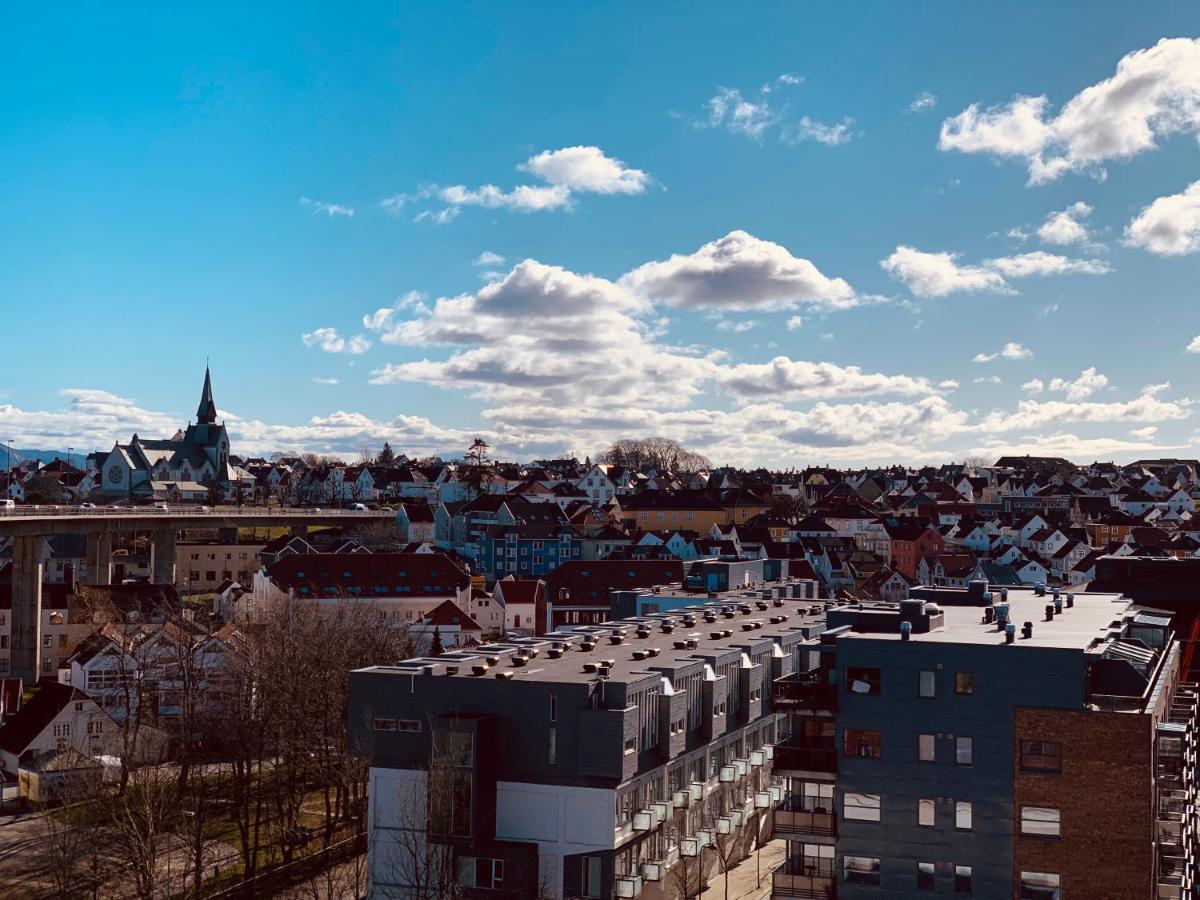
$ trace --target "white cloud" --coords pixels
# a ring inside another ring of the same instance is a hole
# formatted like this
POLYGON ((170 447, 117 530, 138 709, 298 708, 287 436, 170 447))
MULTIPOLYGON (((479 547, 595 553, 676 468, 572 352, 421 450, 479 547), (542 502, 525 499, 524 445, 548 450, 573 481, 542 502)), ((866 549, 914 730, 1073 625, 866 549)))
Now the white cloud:
POLYGON ((853 128, 854 119, 847 117, 832 125, 815 120, 803 115, 798 121, 784 125, 781 131, 781 141, 792 144, 813 141, 829 146, 836 146, 846 143, 859 135, 853 128))
POLYGON ((797 330, 803 326, 803 317, 796 315, 788 318, 786 322, 786 328, 790 331, 797 330))
POLYGON ((743 134, 759 141, 765 131, 780 122, 782 118, 781 112, 775 109, 766 101, 756 102, 746 99, 739 90, 730 88, 719 88, 714 96, 707 101, 707 119, 696 123, 698 127, 723 127, 732 133, 743 134))
POLYGON ((1159 197, 1146 207, 1130 222, 1125 231, 1126 243, 1156 254, 1167 256, 1188 254, 1200 251, 1200 180, 1191 184, 1181 193, 1159 197))
POLYGON ((1200 353, 1200 334, 1190 341, 1186 348, 1186 352, 1195 354, 1196 353, 1200 353))
POLYGON ((647 173, 639 169, 626 167, 622 161, 607 156, 596 146, 573 146, 551 151, 544 151, 532 157, 518 168, 536 176, 549 184, 578 193, 621 194, 639 194, 645 191, 651 180, 647 173))
POLYGON ((1033 352, 1019 343, 1015 342, 1006 342, 1001 350, 990 354, 980 353, 973 358, 974 363, 985 363, 995 361, 1000 359, 1012 361, 1021 360, 1027 360, 1033 358, 1033 352))
POLYGON ((370 340, 361 335, 344 338, 333 327, 322 327, 301 335, 302 341, 306 347, 316 347, 327 353, 344 353, 356 355, 366 352, 371 346, 370 340))
POLYGON ((1080 220, 1088 218, 1093 211, 1092 206, 1080 201, 1070 205, 1064 210, 1051 213, 1037 230, 1038 237, 1045 243, 1056 245, 1069 245, 1087 242, 1090 237, 1088 229, 1080 220))
POLYGON ((505 261, 504 257, 490 250, 486 250, 481 253, 472 261, 471 265, 478 267, 503 265, 505 261))
POLYGON ((424 184, 413 194, 397 194, 382 201, 381 206, 390 213, 399 214, 410 202, 435 198, 447 204, 444 208, 423 210, 414 217, 414 222, 429 221, 440 225, 449 223, 467 206, 527 213, 568 209, 573 208, 577 194, 642 194, 654 180, 645 171, 626 166, 622 161, 608 156, 599 147, 579 145, 537 153, 516 168, 540 179, 545 184, 522 184, 506 190, 493 184, 472 188, 462 184, 443 186, 424 184))
POLYGON ((312 383, 320 385, 336 385, 339 383, 339 379, 335 377, 314 377, 310 379, 312 383))
POLYGON ((944 390, 956 390, 960 385, 957 380, 949 379, 939 381, 938 387, 944 390))
POLYGON ((1091 171, 1103 177, 1103 162, 1126 160, 1156 147, 1159 139, 1176 133, 1200 131, 1200 39, 1166 37, 1151 48, 1130 52, 1118 62, 1114 75, 1084 89, 1068 101, 1057 115, 1051 115, 1047 97, 1018 96, 1008 103, 982 110, 976 103, 942 123, 939 149, 1023 159, 1029 169, 1029 184, 1047 183, 1070 171, 1091 171))
POLYGON ((1152 425, 1130 430, 1130 435, 1139 440, 1146 441, 1154 438, 1158 430, 1158 426, 1152 425))
POLYGON ((794 308, 800 305, 829 310, 846 309, 864 302, 843 279, 825 275, 808 259, 793 256, 786 248, 739 230, 702 246, 691 255, 674 254, 667 260, 643 264, 620 279, 620 284, 634 294, 685 309, 765 310, 794 308))
POLYGON ((922 297, 939 297, 961 291, 1007 293, 1012 291, 1001 276, 995 272, 981 267, 961 265, 957 262, 958 255, 946 252, 924 252, 908 246, 898 245, 892 254, 880 263, 881 267, 893 277, 905 284, 914 295, 922 297))
POLYGON ((1046 319, 1058 311, 1059 307, 1058 303, 1051 303, 1039 309, 1036 315, 1040 319, 1046 319))
POLYGON ((354 217, 354 209, 343 205, 315 200, 303 196, 298 199, 301 205, 311 209, 315 213, 323 213, 330 217, 354 217))
POLYGON ((1012 294, 1017 292, 1007 283, 1006 278, 1075 274, 1104 274, 1112 271, 1110 264, 1100 260, 1071 258, 1039 251, 985 260, 981 265, 967 265, 959 262, 959 254, 947 252, 927 252, 899 244, 890 256, 880 262, 881 267, 893 277, 905 284, 914 295, 922 297, 939 297, 961 292, 986 292, 1012 294))
POLYGON ((1084 274, 1095 275, 1106 274, 1112 271, 1112 267, 1105 261, 1093 259, 1075 259, 1042 251, 1035 251, 1007 257, 985 260, 984 266, 999 272, 1007 278, 1016 278, 1070 274, 1084 274))
POLYGON ((743 333, 755 328, 759 324, 757 320, 748 320, 736 321, 720 317, 714 326, 716 330, 728 333, 743 333))
POLYGON ((1109 402, 1056 400, 1039 401, 1033 400, 1020 400, 1016 412, 992 412, 979 423, 980 430, 994 429, 1000 431, 1028 430, 1057 425, 1062 422, 1110 423, 1135 421, 1146 422, 1158 422, 1185 419, 1191 414, 1187 402, 1163 400, 1160 395, 1166 386, 1156 385, 1145 388, 1134 400, 1109 402))
POLYGON ((1041 379, 1033 378, 1021 385, 1021 389, 1022 391, 1035 394, 1043 392, 1045 388, 1045 384, 1041 379))
POLYGON ((910 112, 917 113, 922 113, 934 109, 937 103, 937 97, 927 89, 919 93, 910 104, 908 108, 910 112))
POLYGON ((1108 385, 1108 379, 1105 375, 1098 373, 1095 367, 1089 367, 1081 372, 1077 379, 1069 380, 1055 377, 1049 384, 1048 390, 1052 392, 1065 392, 1068 400, 1072 401, 1085 399, 1108 385))
POLYGON ((1002 384, 1002 379, 997 375, 993 374, 988 376, 979 376, 973 379, 973 383, 978 384, 989 384, 998 385, 1002 384))
POLYGON ((724 367, 718 372, 717 381, 727 392, 741 396, 761 396, 779 399, 803 399, 851 396, 898 395, 920 396, 937 393, 927 378, 864 372, 856 366, 844 367, 832 363, 799 361, 780 356, 766 363, 758 364, 750 363, 724 367))

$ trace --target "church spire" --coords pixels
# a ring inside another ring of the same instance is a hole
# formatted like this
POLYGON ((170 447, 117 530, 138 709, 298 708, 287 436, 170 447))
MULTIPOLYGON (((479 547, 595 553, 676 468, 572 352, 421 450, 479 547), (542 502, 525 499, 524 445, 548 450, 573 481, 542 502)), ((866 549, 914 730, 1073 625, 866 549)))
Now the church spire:
POLYGON ((202 394, 197 412, 197 424, 215 424, 217 415, 217 409, 213 398, 209 368, 206 364, 206 369, 202 394))

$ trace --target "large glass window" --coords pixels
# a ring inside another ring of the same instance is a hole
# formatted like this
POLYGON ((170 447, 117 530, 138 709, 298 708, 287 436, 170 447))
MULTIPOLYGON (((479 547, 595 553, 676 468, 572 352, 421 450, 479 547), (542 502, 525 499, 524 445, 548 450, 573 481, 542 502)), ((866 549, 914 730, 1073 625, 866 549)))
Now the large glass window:
POLYGON ((936 818, 935 801, 933 798, 920 798, 918 801, 918 825, 930 827, 935 825, 936 818))
POLYGON ((869 821, 878 822, 881 816, 881 803, 879 794, 871 794, 846 792, 843 796, 843 817, 847 820, 869 821))
POLYGON ((584 856, 582 863, 582 896, 586 898, 601 898, 601 858, 597 856, 584 856))
POLYGON ((929 862, 917 862, 917 887, 919 890, 932 891, 936 889, 936 868, 935 863, 929 862))
POLYGON ((919 734, 918 741, 919 760, 925 762, 936 762, 936 739, 934 734, 919 734))
POLYGON ((972 868, 968 866, 959 866, 955 865, 955 894, 973 894, 973 877, 972 868))
POLYGON ((932 698, 936 696, 936 672, 932 670, 921 670, 919 674, 919 695, 924 698, 932 698))
POLYGON ((1061 814, 1059 809, 1042 807, 1022 806, 1021 811, 1020 831, 1024 835, 1048 837, 1058 837, 1061 833, 1061 814))
POLYGON ((970 737, 960 737, 956 738, 956 763, 960 765, 973 765, 973 739, 970 737))
POLYGON ((958 830, 972 830, 973 826, 973 810, 972 803, 967 801, 957 801, 955 805, 955 825, 958 830))
POLYGON ((875 730, 844 729, 844 755, 865 758, 879 758, 881 754, 881 743, 880 732, 875 730))

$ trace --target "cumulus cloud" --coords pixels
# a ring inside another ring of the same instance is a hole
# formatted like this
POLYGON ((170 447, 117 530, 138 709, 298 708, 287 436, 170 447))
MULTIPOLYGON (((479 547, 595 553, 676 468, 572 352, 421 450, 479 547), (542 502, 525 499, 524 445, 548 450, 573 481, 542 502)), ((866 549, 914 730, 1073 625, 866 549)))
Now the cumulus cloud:
POLYGON ((314 377, 310 379, 312 383, 320 385, 336 385, 339 383, 339 379, 335 377, 314 377))
POLYGON ((1002 276, 996 272, 982 267, 958 264, 958 254, 946 252, 924 252, 908 246, 900 245, 879 265, 891 276, 905 284, 914 295, 922 297, 939 297, 958 292, 982 292, 1011 293, 1010 289, 1002 276))
POLYGON ((472 266, 481 267, 489 267, 503 265, 505 261, 504 257, 490 250, 485 250, 478 255, 471 263, 472 266))
POLYGON ((1033 378, 1021 385, 1021 389, 1022 391, 1035 394, 1043 392, 1045 388, 1045 384, 1041 379, 1033 378))
POLYGON ((371 347, 371 341, 363 335, 359 335, 343 338, 334 327, 320 327, 311 332, 302 334, 301 339, 306 347, 316 347, 324 352, 331 353, 342 353, 357 355, 364 353, 371 347))
POLYGON ((1139 247, 1157 255, 1170 256, 1194 253, 1200 250, 1200 180, 1191 184, 1181 193, 1160 197, 1156 199, 1131 220, 1125 230, 1126 242, 1132 246, 1139 247))
POLYGON ((919 93, 909 105, 908 110, 913 113, 921 113, 929 111, 935 108, 937 103, 937 98, 932 92, 925 90, 919 93))
POLYGON ((1064 392, 1068 400, 1081 400, 1090 396, 1108 385, 1108 379, 1105 375, 1098 373, 1095 367, 1089 367, 1081 372, 1077 378, 1073 379, 1053 378, 1047 389, 1052 392, 1064 392))
POLYGON ((668 260, 646 263, 623 276, 619 283, 633 294, 661 301, 676 308, 741 310, 764 309, 788 309, 800 306, 831 310, 849 308, 864 302, 842 278, 826 276, 808 259, 793 256, 786 248, 739 230, 702 246, 690 255, 673 254, 668 260))
POLYGON ((749 100, 743 96, 740 90, 721 87, 706 103, 707 119, 697 121, 697 127, 722 127, 732 133, 745 135, 756 140, 760 140, 766 130, 782 121, 782 112, 773 108, 767 100, 759 101, 749 100))
POLYGON ((1158 426, 1152 425, 1130 430, 1130 435, 1137 439, 1145 441, 1153 439, 1158 430, 1158 426))
POLYGON ((985 430, 994 428, 999 431, 1032 430, 1067 421, 1085 423, 1142 422, 1159 422, 1185 419, 1191 414, 1187 401, 1164 400, 1160 395, 1165 386, 1152 386, 1144 389, 1140 395, 1132 400, 1107 402, 1058 400, 1021 400, 1015 412, 992 412, 981 421, 980 428, 985 430))
POLYGON ((1093 259, 1075 259, 1042 251, 1035 251, 1007 257, 985 260, 984 267, 997 271, 1007 278, 1016 278, 1070 274, 1084 274, 1095 275, 1106 274, 1112 271, 1112 267, 1105 261, 1093 259))
POLYGON ((942 123, 939 140, 939 149, 1020 159, 1028 166, 1030 185, 1052 181, 1067 172, 1090 171, 1103 176, 1103 163, 1126 160, 1155 148, 1160 139, 1180 132, 1200 132, 1200 40, 1188 38, 1162 39, 1153 47, 1129 53, 1118 62, 1114 75, 1080 91, 1053 115, 1047 96, 1017 96, 1008 103, 983 109, 975 103, 942 123))
POLYGON ((353 217, 355 209, 334 203, 315 200, 305 196, 299 198, 300 205, 309 208, 315 213, 323 213, 330 217, 353 217))
POLYGON ((414 222, 429 221, 438 224, 446 224, 456 218, 464 207, 476 207, 529 213, 573 208, 577 196, 582 194, 627 195, 643 193, 654 182, 649 174, 607 155, 599 147, 578 145, 538 153, 517 166, 517 170, 535 176, 544 184, 521 184, 506 190, 491 183, 474 188, 461 184, 440 186, 431 184, 423 185, 415 192, 396 194, 380 202, 387 212, 400 215, 408 204, 420 200, 439 200, 447 205, 439 209, 426 209, 415 215, 414 222))
POLYGON ((792 360, 780 355, 767 363, 757 364, 748 363, 723 367, 718 372, 717 381, 727 392, 744 397, 761 396, 782 399, 802 399, 850 396, 899 395, 917 396, 937 393, 927 378, 864 372, 856 366, 844 367, 825 362, 819 363, 792 360))
POLYGON ((782 75, 773 82, 762 85, 759 99, 748 98, 737 88, 719 87, 716 92, 705 104, 705 116, 692 122, 695 128, 721 128, 731 133, 743 135, 760 142, 767 133, 774 130, 781 142, 792 144, 813 141, 829 146, 836 146, 847 142, 857 136, 852 118, 845 117, 833 124, 822 122, 807 115, 794 119, 789 118, 787 104, 773 102, 768 96, 778 87, 800 85, 804 79, 790 75, 782 75))
POLYGON ((803 317, 796 315, 788 318, 786 322, 786 328, 790 331, 797 330, 803 326, 803 317))
POLYGON ((1186 348, 1186 352, 1195 354, 1196 353, 1200 353, 1200 334, 1190 341, 1186 348))
POLYGON ((753 329, 759 325, 758 320, 744 320, 738 321, 727 319, 719 316, 714 327, 716 330, 728 333, 743 333, 753 329))
POLYGON ((1056 245, 1068 245, 1085 243, 1090 239, 1089 231, 1081 220, 1088 218, 1094 209, 1088 204, 1080 201, 1070 205, 1064 210, 1051 213, 1037 230, 1037 234, 1044 243, 1056 245))
POLYGON ((894 278, 905 284, 914 295, 922 297, 938 297, 965 292, 1017 293, 1005 279, 1070 274, 1104 274, 1113 270, 1105 261, 1090 259, 1075 259, 1042 251, 1038 251, 985 260, 981 265, 969 265, 959 262, 960 255, 948 252, 928 252, 900 244, 880 265, 894 278))
POLYGON ((980 353, 973 358, 974 363, 985 363, 1000 360, 1007 360, 1011 361, 1032 359, 1033 352, 1019 343, 1015 342, 1006 342, 1000 351, 988 354, 980 353))
POLYGON ((973 379, 973 383, 978 384, 989 384, 998 385, 1002 384, 1002 379, 997 375, 994 374, 986 376, 978 376, 973 379))

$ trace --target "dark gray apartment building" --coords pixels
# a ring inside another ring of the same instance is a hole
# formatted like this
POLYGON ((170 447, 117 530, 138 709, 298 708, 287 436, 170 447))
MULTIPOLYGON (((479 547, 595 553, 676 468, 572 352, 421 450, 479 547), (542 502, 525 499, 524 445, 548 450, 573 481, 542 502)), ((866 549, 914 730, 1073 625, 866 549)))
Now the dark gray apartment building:
POLYGON ((788 719, 772 704, 774 682, 818 666, 819 635, 825 626, 826 604, 803 598, 803 586, 783 581, 735 593, 699 595, 694 605, 622 620, 562 628, 554 633, 352 672, 349 716, 352 739, 370 755, 370 876, 372 897, 677 897, 684 879, 695 897, 703 868, 710 876, 722 859, 738 858, 771 828, 770 809, 784 799, 783 782, 771 774, 775 746, 785 735, 788 719))
POLYGON ((774 875, 773 898, 912 898, 942 896, 989 898, 1174 898, 1194 896, 1196 687, 1180 682, 1180 644, 1173 639, 1169 613, 1136 606, 1117 594, 1069 594, 1012 588, 993 595, 979 582, 968 589, 917 589, 908 602, 847 606, 829 611, 816 670, 787 676, 775 684, 776 708, 791 711, 791 736, 776 749, 775 772, 786 776, 789 796, 774 814, 775 835, 788 839, 788 860, 774 875))

